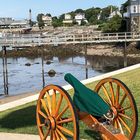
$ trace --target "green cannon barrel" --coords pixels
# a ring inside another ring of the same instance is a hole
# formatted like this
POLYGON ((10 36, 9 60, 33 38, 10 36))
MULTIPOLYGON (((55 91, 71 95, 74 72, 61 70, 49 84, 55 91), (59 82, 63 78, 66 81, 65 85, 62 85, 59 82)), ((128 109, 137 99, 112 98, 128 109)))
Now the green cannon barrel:
POLYGON ((73 101, 77 109, 78 109, 82 112, 85 112, 94 116, 101 117, 108 112, 109 109, 110 111, 110 108, 106 102, 105 104, 105 101, 95 92, 88 88, 84 85, 77 79, 71 74, 69 73, 67 73, 64 78, 74 89, 74 94, 73 101))

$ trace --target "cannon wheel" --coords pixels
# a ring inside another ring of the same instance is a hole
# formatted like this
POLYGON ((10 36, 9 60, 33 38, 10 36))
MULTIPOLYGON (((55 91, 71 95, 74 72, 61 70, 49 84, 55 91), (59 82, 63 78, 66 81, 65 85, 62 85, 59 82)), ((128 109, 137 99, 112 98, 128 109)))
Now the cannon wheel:
POLYGON ((124 83, 117 79, 111 78, 107 78, 102 80, 96 85, 95 90, 103 99, 111 108, 114 114, 113 125, 115 128, 119 129, 121 133, 125 135, 128 139, 132 140, 134 137, 136 133, 138 125, 138 116, 136 104, 131 92, 130 91, 126 85, 124 83))
POLYGON ((72 102, 72 100, 68 93, 65 90, 58 86, 52 85, 48 85, 50 86, 46 86, 41 92, 37 103, 36 116, 38 129, 41 140, 46 140, 50 135, 50 140, 59 140, 64 139, 62 140, 67 140, 68 137, 73 139, 74 140, 78 140, 79 138, 79 130, 78 119, 75 108, 72 102))

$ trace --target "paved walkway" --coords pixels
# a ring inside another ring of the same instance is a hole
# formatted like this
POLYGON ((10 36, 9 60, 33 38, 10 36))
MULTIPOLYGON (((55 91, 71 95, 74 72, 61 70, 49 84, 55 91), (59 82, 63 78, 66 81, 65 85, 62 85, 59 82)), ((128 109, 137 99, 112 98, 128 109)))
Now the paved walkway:
POLYGON ((40 140, 39 136, 37 135, 33 135, 21 134, 7 133, 1 133, 0 131, 0 140, 40 140))

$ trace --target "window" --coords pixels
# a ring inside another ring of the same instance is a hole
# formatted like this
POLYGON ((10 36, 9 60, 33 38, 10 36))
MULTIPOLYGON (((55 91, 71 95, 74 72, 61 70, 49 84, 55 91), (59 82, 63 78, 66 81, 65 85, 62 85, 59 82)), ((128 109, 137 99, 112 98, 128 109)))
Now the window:
POLYGON ((134 6, 133 9, 133 13, 136 13, 136 6, 134 6))

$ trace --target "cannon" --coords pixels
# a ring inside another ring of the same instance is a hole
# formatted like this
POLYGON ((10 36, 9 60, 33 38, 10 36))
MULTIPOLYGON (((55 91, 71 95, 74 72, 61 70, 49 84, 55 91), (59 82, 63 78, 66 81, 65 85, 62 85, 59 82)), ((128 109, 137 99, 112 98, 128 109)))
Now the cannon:
POLYGON ((79 140, 79 121, 83 122, 92 130, 98 132, 103 140, 131 140, 135 137, 138 125, 138 116, 136 104, 134 98, 132 94, 128 88, 124 83, 117 79, 111 78, 107 78, 102 80, 96 85, 94 90, 89 89, 71 74, 67 73, 64 78, 74 89, 73 100, 66 90, 61 87, 57 85, 49 85, 42 89, 39 96, 37 103, 36 116, 38 130, 41 140, 46 140, 48 137, 51 140, 68 140, 70 139, 75 140, 79 140))

